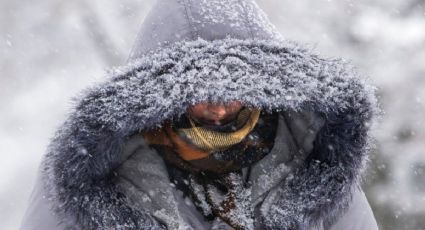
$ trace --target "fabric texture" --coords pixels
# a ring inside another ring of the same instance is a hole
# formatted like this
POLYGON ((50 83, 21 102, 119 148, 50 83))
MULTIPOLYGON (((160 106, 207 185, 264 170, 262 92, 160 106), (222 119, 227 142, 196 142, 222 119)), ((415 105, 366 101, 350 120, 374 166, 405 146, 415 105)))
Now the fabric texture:
MULTIPOLYGON (((362 79, 346 61, 338 59, 326 59, 299 45, 282 38, 253 0, 158 0, 143 25, 127 64, 111 72, 104 82, 88 88, 76 100, 75 106, 66 120, 58 129, 50 144, 42 165, 41 185, 44 199, 62 229, 163 229, 169 226, 157 217, 177 210, 170 207, 182 205, 171 201, 169 210, 150 213, 148 208, 131 202, 114 179, 115 170, 128 160, 126 154, 130 137, 139 132, 161 126, 164 120, 179 118, 190 105, 200 102, 226 102, 238 100, 245 104, 271 113, 280 111, 289 122, 288 127, 295 136, 309 136, 305 133, 320 120, 323 124, 314 139, 301 143, 294 140, 297 153, 292 161, 296 163, 287 171, 270 168, 273 164, 263 166, 259 171, 269 168, 271 173, 262 177, 255 192, 269 194, 263 203, 269 205, 256 213, 264 229, 312 229, 320 225, 328 226, 340 220, 349 208, 354 192, 358 186, 371 144, 369 132, 371 122, 379 112, 374 94, 374 88, 362 79), (273 191, 269 186, 275 176, 284 181, 274 183, 273 191), (306 145, 312 150, 307 152, 301 146, 306 145), (299 122, 300 117, 306 120, 312 122, 299 122)), ((137 190, 146 190, 148 195, 150 186, 161 186, 168 195, 176 195, 167 184, 153 184, 147 182, 137 190)), ((142 164, 133 166, 148 173, 153 168, 141 168, 142 164)), ((183 219, 184 214, 173 213, 183 219)), ((139 162, 151 155, 145 154, 139 162)), ((276 157, 285 157, 283 153, 276 157)), ((365 228, 375 229, 370 225, 365 228)))

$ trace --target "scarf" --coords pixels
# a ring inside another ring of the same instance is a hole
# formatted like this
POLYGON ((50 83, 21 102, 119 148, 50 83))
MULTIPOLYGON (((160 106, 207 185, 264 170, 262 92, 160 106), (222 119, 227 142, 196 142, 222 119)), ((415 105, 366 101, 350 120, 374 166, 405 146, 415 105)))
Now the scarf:
POLYGON ((264 157, 273 147, 277 124, 277 115, 264 113, 255 109, 250 110, 245 108, 240 112, 235 120, 224 125, 212 127, 200 124, 185 115, 175 122, 166 121, 162 128, 145 132, 143 136, 146 142, 158 152, 164 158, 172 182, 181 190, 194 201, 195 205, 207 219, 218 217, 235 229, 250 229, 253 223, 250 196, 250 186, 242 173, 242 168, 247 168, 264 157))

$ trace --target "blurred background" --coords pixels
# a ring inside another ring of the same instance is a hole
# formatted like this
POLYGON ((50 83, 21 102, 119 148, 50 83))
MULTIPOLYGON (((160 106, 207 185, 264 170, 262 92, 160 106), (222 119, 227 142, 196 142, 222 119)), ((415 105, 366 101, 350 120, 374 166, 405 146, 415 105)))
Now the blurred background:
MULTIPOLYGON (((71 98, 84 88, 102 80, 107 69, 124 64, 140 25, 155 0, 93 0, 89 1, 41 0, 37 1, 23 0, 18 1, 0 0, 0 225, 0 229, 18 229, 23 214, 32 188, 39 163, 50 138, 71 107, 71 98)), ((373 131, 377 140, 364 183, 364 187, 381 229, 388 230, 416 230, 425 229, 425 87, 425 0, 256 0, 286 38, 306 44, 322 55, 329 57, 340 57, 351 60, 361 73, 378 87, 379 99, 385 114, 373 131)))

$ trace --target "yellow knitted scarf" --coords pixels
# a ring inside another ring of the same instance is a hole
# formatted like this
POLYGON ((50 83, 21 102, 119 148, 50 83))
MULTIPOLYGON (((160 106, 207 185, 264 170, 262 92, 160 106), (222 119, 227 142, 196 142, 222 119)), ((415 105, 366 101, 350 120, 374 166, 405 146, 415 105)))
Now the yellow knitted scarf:
POLYGON ((260 116, 260 109, 255 109, 249 110, 247 109, 240 112, 238 116, 238 122, 245 122, 245 124, 239 129, 233 132, 219 132, 203 127, 196 126, 193 120, 189 118, 192 128, 182 128, 175 131, 173 130, 172 125, 169 121, 165 122, 164 127, 158 130, 151 130, 144 133, 144 139, 149 144, 157 144, 169 146, 173 148, 178 153, 180 157, 187 161, 200 159, 208 157, 209 154, 217 150, 224 150, 242 141, 254 128, 260 116), (183 136, 187 137, 187 139, 181 137, 183 136))

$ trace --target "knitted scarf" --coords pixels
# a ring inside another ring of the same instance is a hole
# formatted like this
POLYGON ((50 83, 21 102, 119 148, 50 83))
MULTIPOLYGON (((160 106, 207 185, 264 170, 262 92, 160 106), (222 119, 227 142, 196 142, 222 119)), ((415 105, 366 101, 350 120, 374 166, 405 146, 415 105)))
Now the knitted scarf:
POLYGON ((175 122, 166 121, 161 129, 151 130, 144 133, 145 141, 163 157, 167 165, 171 181, 176 184, 177 188, 183 191, 185 195, 190 196, 196 206, 208 220, 218 217, 235 229, 250 229, 253 223, 250 196, 250 186, 247 182, 247 174, 243 175, 242 171, 243 167, 249 171, 249 166, 258 161, 268 154, 273 146, 276 133, 277 121, 277 114, 267 114, 255 109, 250 110, 245 108, 239 114, 235 120, 221 126, 211 127, 196 123, 185 115, 175 122), (203 132, 207 135, 196 136, 196 132, 203 132))

